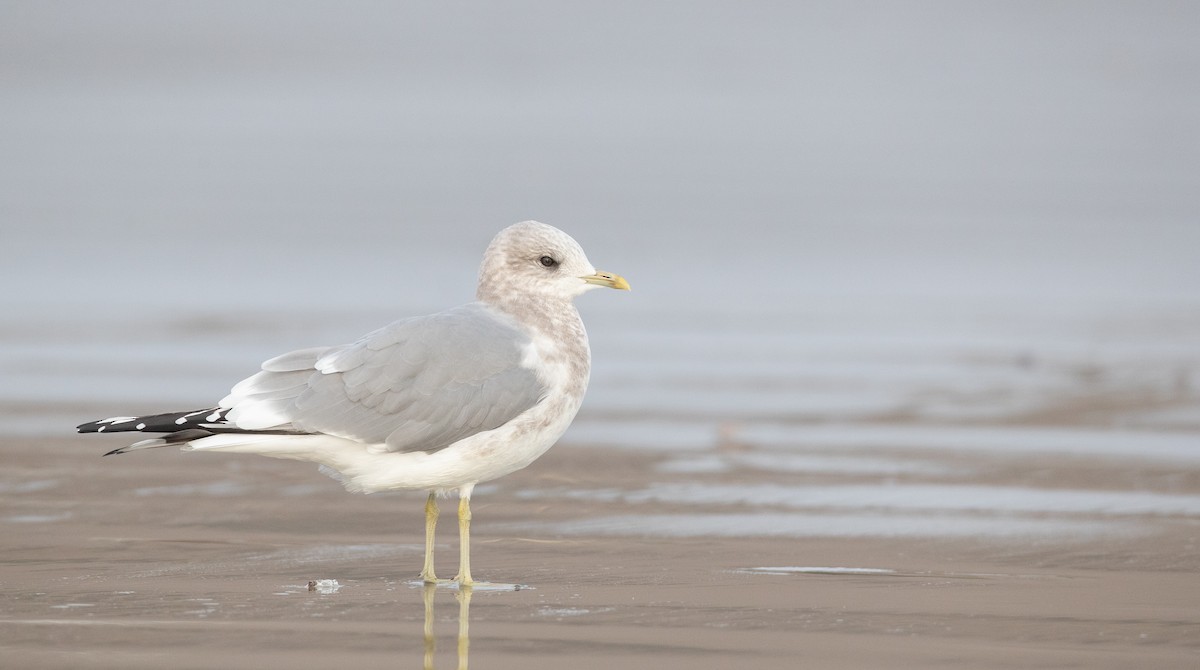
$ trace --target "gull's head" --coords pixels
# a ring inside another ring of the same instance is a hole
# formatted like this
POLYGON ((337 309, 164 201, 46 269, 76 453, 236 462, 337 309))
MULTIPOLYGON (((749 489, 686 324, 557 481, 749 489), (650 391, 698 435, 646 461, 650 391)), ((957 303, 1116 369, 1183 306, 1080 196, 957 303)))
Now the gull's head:
POLYGON ((568 300, 592 288, 602 287, 629 290, 629 284, 619 275, 598 271, 590 262, 580 245, 567 234, 549 225, 534 221, 525 221, 505 228, 496 235, 486 250, 480 271, 478 297, 482 300, 503 301, 505 296, 532 295, 568 300))

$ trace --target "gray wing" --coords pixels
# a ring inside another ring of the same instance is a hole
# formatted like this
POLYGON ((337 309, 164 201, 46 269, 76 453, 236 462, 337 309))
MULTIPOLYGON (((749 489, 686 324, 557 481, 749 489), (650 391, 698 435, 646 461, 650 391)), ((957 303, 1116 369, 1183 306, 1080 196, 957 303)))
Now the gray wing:
POLYGON ((474 303, 445 312, 396 322, 346 346, 300 350, 266 361, 262 371, 238 384, 220 404, 231 409, 225 419, 246 430, 289 429, 330 434, 384 447, 389 451, 436 450, 473 434, 499 427, 537 403, 546 392, 532 369, 521 365, 530 338, 486 306, 474 303))

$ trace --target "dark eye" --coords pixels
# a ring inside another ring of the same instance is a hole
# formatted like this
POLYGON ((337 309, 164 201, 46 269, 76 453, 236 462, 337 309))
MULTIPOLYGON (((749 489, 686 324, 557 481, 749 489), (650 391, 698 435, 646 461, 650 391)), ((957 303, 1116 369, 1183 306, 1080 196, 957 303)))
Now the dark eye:
POLYGON ((556 267, 560 263, 556 260, 550 256, 542 256, 539 260, 540 264, 545 267, 550 268, 556 267))

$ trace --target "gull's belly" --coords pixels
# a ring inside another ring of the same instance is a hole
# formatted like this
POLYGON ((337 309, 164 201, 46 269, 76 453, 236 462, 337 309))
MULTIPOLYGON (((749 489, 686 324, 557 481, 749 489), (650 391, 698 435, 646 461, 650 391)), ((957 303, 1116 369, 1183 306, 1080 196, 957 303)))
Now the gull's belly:
POLYGON ((492 480, 526 467, 549 449, 564 433, 578 411, 582 399, 563 394, 552 394, 529 410, 499 428, 473 435, 436 452, 386 453, 364 455, 366 460, 350 471, 341 470, 347 488, 368 492, 402 489, 456 490, 466 485, 492 480))

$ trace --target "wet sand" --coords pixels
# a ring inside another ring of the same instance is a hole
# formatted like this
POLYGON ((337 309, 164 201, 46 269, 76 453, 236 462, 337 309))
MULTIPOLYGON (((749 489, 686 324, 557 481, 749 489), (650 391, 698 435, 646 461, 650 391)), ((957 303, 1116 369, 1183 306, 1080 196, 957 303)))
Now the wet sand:
MULTIPOLYGON (((735 524, 753 514, 797 515, 785 502, 763 507, 736 500, 687 502, 645 493, 697 481, 749 490, 786 483, 797 490, 869 481, 872 476, 735 470, 701 475, 662 468, 680 455, 560 444, 531 468, 478 490, 474 502, 473 568, 476 578, 527 586, 515 591, 427 589, 413 583, 421 564, 422 495, 350 495, 306 464, 242 456, 181 454, 169 449, 101 459, 113 436, 99 439, 21 437, 2 440, 0 655, 6 668, 379 667, 572 668, 857 667, 1195 668, 1200 661, 1200 516, 1186 508, 1200 491, 1196 468, 1059 456, 1039 456, 1034 467, 971 469, 974 485, 1029 485, 1048 479, 1091 490, 1158 492, 1185 509, 1079 509, 1019 513, 1030 525, 993 534, 986 531, 987 509, 962 512, 981 521, 979 533, 903 532, 872 530, 838 533, 842 510, 811 506, 802 513, 825 524, 815 531, 771 533, 735 524), (620 527, 620 518, 684 519, 709 516, 717 529, 620 527)), ((451 503, 446 502, 439 537, 439 572, 452 575, 458 557, 451 503)))

